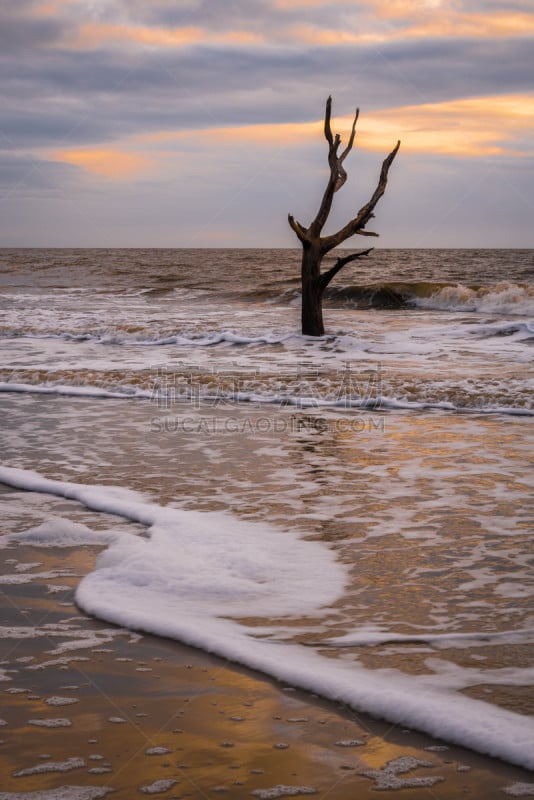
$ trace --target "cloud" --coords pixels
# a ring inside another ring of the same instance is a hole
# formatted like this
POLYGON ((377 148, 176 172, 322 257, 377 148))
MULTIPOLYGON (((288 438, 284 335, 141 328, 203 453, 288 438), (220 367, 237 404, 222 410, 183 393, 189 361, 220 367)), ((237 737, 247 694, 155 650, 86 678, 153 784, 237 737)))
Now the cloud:
MULTIPOLYGON (((374 181, 376 166, 400 136, 402 140, 399 174, 408 160, 420 184, 445 182, 445 164, 456 182, 475 171, 475 164, 506 164, 506 175, 514 182, 513 164, 525 164, 532 147, 533 8, 530 0, 229 0, 38 0, 3 0, 0 12, 0 101, 3 110, 0 126, 0 170, 10 194, 27 191, 21 173, 30 163, 29 184, 42 193, 46 184, 65 188, 66 198, 82 198, 96 215, 117 220, 116 200, 125 204, 124 231, 128 228, 127 210, 134 208, 128 189, 135 180, 142 189, 132 218, 139 227, 144 206, 152 208, 151 224, 161 230, 158 215, 171 226, 165 206, 175 194, 177 183, 195 185, 195 206, 187 209, 189 227, 210 197, 220 228, 239 229, 240 220, 277 212, 280 192, 287 194, 287 207, 294 207, 291 193, 314 196, 321 189, 325 163, 322 117, 326 97, 332 93, 339 132, 347 131, 355 104, 363 109, 358 129, 359 156, 374 181)), ((47 221, 60 212, 60 202, 46 211, 47 221)), ((36 202, 32 214, 45 216, 45 209, 36 202)), ((185 193, 176 202, 185 207, 192 199, 185 193)))
MULTIPOLYGON (((356 143, 362 149, 387 153, 400 137, 403 143, 403 151, 475 158, 505 154, 522 157, 534 155, 534 145, 528 140, 528 134, 534 127, 534 95, 510 95, 461 99, 440 103, 401 107, 363 114, 358 121, 356 143)), ((203 129, 192 131, 161 131, 137 137, 144 146, 166 143, 204 142, 206 148, 245 143, 268 148, 293 147, 320 140, 323 136, 323 117, 310 122, 265 124, 203 129)), ((352 117, 333 118, 332 127, 346 140, 352 121, 352 117)))
POLYGON ((124 137, 167 129, 191 130, 287 122, 306 122, 321 114, 325 97, 331 92, 340 108, 359 104, 366 113, 393 106, 423 104, 473 96, 521 93, 531 89, 532 42, 528 40, 476 42, 424 40, 416 44, 401 41, 385 49, 372 46, 286 47, 205 44, 176 50, 170 47, 157 54, 143 50, 129 52, 117 51, 110 45, 95 52, 75 52, 63 49, 46 50, 21 59, 11 60, 6 53, 0 53, 2 119, 0 130, 18 147, 64 147, 112 142, 124 137))
POLYGON ((374 148, 396 133, 403 140, 404 150, 417 153, 429 153, 474 158, 505 154, 513 156, 524 157, 534 155, 534 146, 531 142, 525 147, 525 135, 534 128, 534 95, 510 95, 506 96, 479 97, 390 109, 371 114, 368 119, 362 121, 362 145, 374 148))
POLYGON ((521 37, 534 34, 534 13, 528 7, 488 9, 464 8, 458 3, 441 0, 367 0, 359 3, 325 2, 305 3, 306 13, 302 13, 304 5, 296 0, 287 0, 272 4, 265 0, 251 4, 242 0, 233 0, 222 5, 204 1, 177 6, 159 2, 147 4, 117 2, 106 6, 107 13, 80 14, 73 13, 77 6, 73 1, 68 17, 72 25, 78 20, 78 27, 74 36, 70 30, 63 42, 66 47, 91 50, 110 44, 126 48, 136 44, 158 48, 181 48, 192 45, 268 43, 273 46, 309 44, 320 46, 373 43, 388 44, 399 40, 456 37, 471 39, 521 37), (115 7, 115 16, 108 12, 115 7))
POLYGON ((5 201, 12 194, 30 194, 46 192, 54 192, 59 189, 63 190, 66 185, 75 182, 76 172, 70 165, 29 155, 23 155, 0 151, 0 200, 5 201))
POLYGON ((263 38, 260 34, 250 31, 242 31, 236 30, 213 33, 198 27, 179 27, 175 28, 118 24, 105 24, 94 22, 80 26, 75 36, 64 41, 64 46, 77 50, 99 48, 105 45, 143 45, 156 48, 180 48, 200 45, 217 44, 215 45, 252 44, 262 42, 263 38))
POLYGON ((12 3, 5 3, 0 8, 0 50, 3 54, 12 53, 18 55, 23 52, 29 53, 33 50, 47 46, 56 42, 67 34, 67 26, 62 20, 27 16, 21 14, 21 10, 30 10, 31 4, 27 3, 17 6, 12 3))
POLYGON ((347 12, 310 23, 308 19, 295 24, 289 28, 289 38, 319 46, 374 43, 385 45, 401 41, 456 38, 462 38, 474 41, 490 38, 502 39, 534 35, 534 11, 525 9, 504 9, 482 12, 458 10, 447 3, 435 0, 388 0, 386 2, 369 3, 369 7, 374 6, 375 14, 367 14, 363 26, 361 7, 355 12, 347 12))
POLYGON ((130 179, 146 172, 149 167, 149 160, 141 154, 123 151, 119 149, 107 149, 99 147, 76 150, 57 151, 53 153, 55 159, 83 168, 88 172, 107 179, 116 179, 121 180, 130 179))

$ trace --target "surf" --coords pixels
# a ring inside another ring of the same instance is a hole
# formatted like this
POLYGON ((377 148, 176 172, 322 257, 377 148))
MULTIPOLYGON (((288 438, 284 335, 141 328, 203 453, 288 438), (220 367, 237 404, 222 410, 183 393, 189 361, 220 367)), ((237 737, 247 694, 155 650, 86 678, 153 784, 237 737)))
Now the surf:
MULTIPOLYGON (((83 577, 76 591, 76 601, 82 610, 107 622, 184 642, 329 699, 344 703, 353 708, 530 769, 534 768, 534 719, 458 694, 457 688, 484 680, 484 669, 467 671, 434 658, 435 674, 411 676, 392 669, 369 670, 357 663, 321 655, 320 649, 291 642, 295 621, 305 614, 311 627, 342 593, 347 574, 329 545, 263 523, 239 519, 225 512, 200 512, 159 505, 140 493, 120 487, 88 485, 48 479, 37 472, 1 466, 0 481, 19 490, 47 493, 77 501, 93 511, 110 513, 146 526, 146 536, 121 535, 102 552, 94 571, 83 577)), ((532 670, 517 670, 515 681, 521 683, 532 670)), ((53 536, 53 526, 39 532, 41 537, 53 536)), ((509 670, 492 670, 500 675, 509 683, 509 670)), ((62 525, 59 536, 68 538, 68 526, 62 525)), ((424 635, 429 642, 436 637, 433 631, 424 635)), ((351 634, 337 644, 351 644, 351 634)), ((79 525, 75 531, 78 543, 82 532, 79 525)))

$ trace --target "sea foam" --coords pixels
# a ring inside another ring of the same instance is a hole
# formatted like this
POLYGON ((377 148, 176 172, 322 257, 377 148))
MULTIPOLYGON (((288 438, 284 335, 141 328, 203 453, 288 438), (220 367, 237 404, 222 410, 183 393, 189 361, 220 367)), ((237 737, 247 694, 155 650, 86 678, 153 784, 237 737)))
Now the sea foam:
POLYGON ((454 674, 441 686, 445 667, 441 661, 435 676, 415 677, 390 669, 367 669, 352 660, 325 657, 318 650, 278 639, 285 620, 288 624, 286 633, 301 615, 321 615, 323 607, 334 603, 344 588, 346 573, 328 546, 267 525, 238 519, 226 513, 199 512, 159 506, 137 493, 113 487, 92 486, 49 480, 34 472, 0 467, 0 481, 17 488, 50 493, 79 501, 91 509, 116 514, 148 526, 149 538, 122 536, 101 555, 96 570, 81 580, 76 593, 77 602, 85 611, 109 622, 173 638, 266 673, 272 677, 389 720, 528 768, 534 768, 534 720, 455 692, 451 687, 471 682, 472 675, 454 674), (276 628, 269 622, 267 617, 277 617, 276 628))
MULTIPOLYGON (((345 396, 335 399, 313 395, 309 396, 299 394, 283 393, 231 391, 225 394, 219 390, 215 393, 207 390, 196 397, 195 402, 251 403, 261 405, 292 406, 299 409, 322 408, 326 409, 384 411, 416 411, 429 410, 493 415, 498 414, 513 416, 534 416, 534 409, 528 407, 493 404, 489 405, 478 405, 475 398, 472 405, 459 406, 449 401, 413 400, 384 396, 366 398, 345 396)), ((0 393, 38 394, 122 400, 135 399, 157 401, 163 409, 180 400, 191 403, 192 395, 184 392, 183 396, 172 395, 171 399, 165 400, 165 394, 136 387, 113 387, 107 388, 88 385, 68 385, 56 383, 46 384, 25 384, 8 381, 0 382, 0 393)))
POLYGON ((509 315, 532 315, 534 311, 534 291, 532 287, 526 285, 503 282, 492 286, 478 287, 471 287, 460 284, 441 287, 429 297, 414 297, 412 302, 416 307, 435 310, 486 313, 509 315))

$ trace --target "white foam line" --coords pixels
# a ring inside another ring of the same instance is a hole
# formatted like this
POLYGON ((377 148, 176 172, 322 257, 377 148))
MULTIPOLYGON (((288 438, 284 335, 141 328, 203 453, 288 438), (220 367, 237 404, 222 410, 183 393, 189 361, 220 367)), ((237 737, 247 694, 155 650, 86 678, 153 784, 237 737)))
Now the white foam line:
MULTIPOLYGON (((336 702, 342 702, 359 712, 368 713, 393 723, 416 729, 432 736, 534 770, 534 723, 532 719, 457 693, 423 685, 418 680, 392 669, 368 670, 358 665, 325 658, 315 652, 298 645, 282 645, 236 635, 230 627, 205 625, 203 619, 154 620, 149 613, 143 612, 136 617, 139 628, 151 633, 176 639, 268 675, 283 683, 295 686, 336 702)), ((83 592, 77 596, 80 604, 87 611, 108 621, 125 626, 132 615, 127 608, 111 608, 108 598, 98 597, 98 592, 93 590, 87 596, 83 592)))
POLYGON ((335 647, 373 646, 381 644, 408 643, 423 643, 438 647, 454 646, 455 642, 472 645, 480 644, 505 643, 516 641, 518 637, 529 639, 534 636, 534 628, 525 628, 499 632, 483 632, 457 633, 453 632, 441 634, 398 634, 393 632, 371 631, 362 631, 328 639, 322 646, 326 644, 335 647))
POLYGON ((439 674, 432 685, 393 669, 369 670, 356 663, 327 658, 307 647, 255 638, 254 628, 247 628, 230 618, 245 616, 248 607, 252 616, 272 615, 273 606, 281 611, 278 617, 301 613, 299 603, 321 605, 334 603, 344 571, 337 574, 331 551, 321 543, 300 540, 297 548, 294 535, 288 531, 278 538, 272 530, 253 524, 210 512, 189 512, 145 502, 138 493, 111 487, 86 486, 47 479, 36 473, 1 466, 0 481, 20 489, 50 493, 77 500, 92 509, 116 514, 151 527, 149 540, 133 536, 109 548, 95 571, 84 578, 77 589, 77 602, 87 612, 115 624, 173 638, 260 671, 276 679, 343 703, 353 708, 534 770, 534 719, 439 687, 439 674), (292 546, 303 558, 294 566, 287 558, 292 546), (294 585, 294 578, 304 573, 305 589, 294 585), (251 544, 250 552, 241 552, 248 540, 251 544), (281 589, 281 599, 273 589, 281 589))
POLYGON ((75 386, 55 384, 48 385, 32 384, 23 384, 7 381, 9 382, 0 382, 0 392, 26 393, 37 394, 49 394, 67 396, 83 397, 124 399, 137 398, 152 398, 154 393, 144 390, 138 390, 119 392, 96 387, 84 386, 75 386))
POLYGON ((224 331, 220 333, 209 333, 202 336, 192 337, 176 334, 150 339, 144 339, 116 334, 99 334, 47 333, 40 334, 14 331, 15 332, 0 333, 0 338, 32 339, 45 340, 58 340, 80 342, 88 341, 103 345, 121 345, 146 347, 171 345, 201 347, 209 347, 220 344, 228 344, 232 345, 263 344, 267 345, 280 344, 292 338, 302 340, 323 341, 325 337, 308 337, 292 332, 277 335, 269 333, 258 336, 246 336, 230 331, 224 331))
MULTIPOLYGON (((500 414, 515 416, 534 416, 534 409, 517 407, 497 406, 482 407, 478 406, 457 406, 449 402, 407 401, 384 397, 367 399, 345 398, 332 400, 294 395, 267 395, 240 392, 227 395, 206 393, 194 399, 209 403, 225 399, 232 402, 271 405, 290 406, 306 409, 313 408, 349 409, 361 409, 374 411, 398 410, 403 411, 418 411, 431 410, 457 413, 491 415, 500 414)), ((151 391, 139 389, 117 391, 96 387, 61 385, 24 384, 6 381, 0 383, 0 392, 12 393, 47 394, 65 396, 127 400, 132 399, 148 399, 165 403, 165 394, 159 395, 151 391)), ((184 393, 183 397, 173 397, 172 403, 182 401, 187 402, 192 398, 184 393)))
POLYGON ((153 524, 159 506, 141 501, 135 502, 134 498, 142 498, 139 493, 113 487, 91 486, 48 479, 33 471, 7 467, 0 467, 0 482, 18 489, 45 493, 76 500, 92 510, 100 512, 107 512, 149 526, 153 524))

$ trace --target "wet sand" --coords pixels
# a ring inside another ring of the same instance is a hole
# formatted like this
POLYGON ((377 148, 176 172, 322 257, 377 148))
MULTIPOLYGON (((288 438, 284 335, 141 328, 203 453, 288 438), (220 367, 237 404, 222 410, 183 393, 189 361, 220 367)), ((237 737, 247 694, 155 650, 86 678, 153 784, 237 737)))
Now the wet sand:
POLYGON ((0 640, 1 741, 0 750, 0 799, 46 800, 101 797, 110 789, 118 800, 147 796, 202 799, 221 795, 232 798, 312 795, 333 800, 376 797, 379 791, 399 791, 401 796, 416 800, 464 798, 487 799, 534 794, 534 776, 520 769, 362 715, 276 683, 263 676, 175 642, 124 631, 86 617, 72 602, 78 579, 91 568, 98 548, 39 549, 15 546, 3 551, 2 626, 13 626, 10 636, 0 640), (62 795, 59 787, 87 787, 85 796, 72 788, 62 795), (24 583, 24 576, 43 572, 43 576, 24 583))

